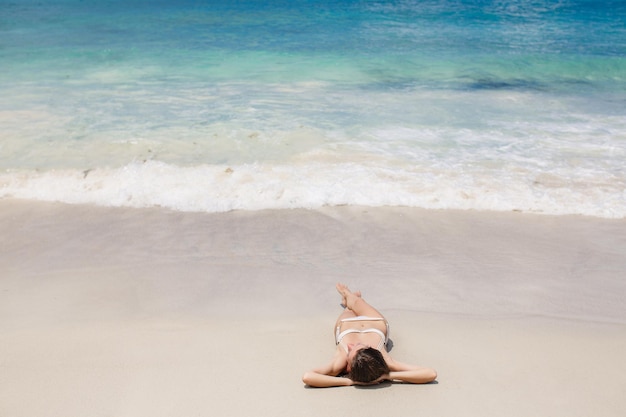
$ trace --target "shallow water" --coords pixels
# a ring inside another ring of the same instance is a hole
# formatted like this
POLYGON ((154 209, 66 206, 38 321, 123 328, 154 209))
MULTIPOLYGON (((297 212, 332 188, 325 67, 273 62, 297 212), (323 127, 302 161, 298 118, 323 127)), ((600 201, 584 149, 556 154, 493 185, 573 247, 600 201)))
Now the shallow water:
POLYGON ((213 1, 108 1, 102 2, 1 0, 0 31, 0 196, 106 205, 163 206, 186 211, 307 207, 330 205, 400 205, 433 208, 507 210, 614 217, 626 217, 626 105, 626 6, 623 1, 365 1, 241 1, 230 4, 213 1))

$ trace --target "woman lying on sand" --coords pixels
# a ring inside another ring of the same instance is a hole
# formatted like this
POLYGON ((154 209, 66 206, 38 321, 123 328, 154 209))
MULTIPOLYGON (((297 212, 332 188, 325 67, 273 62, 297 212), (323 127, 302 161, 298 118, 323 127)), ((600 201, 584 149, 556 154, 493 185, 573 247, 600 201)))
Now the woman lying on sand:
POLYGON ((435 370, 402 363, 398 362, 391 358, 386 349, 388 339, 389 325, 383 315, 365 301, 361 296, 360 292, 351 292, 344 284, 337 284, 337 289, 342 297, 342 305, 346 307, 336 322, 335 337, 337 347, 332 361, 328 364, 305 373, 302 378, 304 383, 313 387, 325 387, 376 384, 386 380, 413 383, 426 383, 434 381, 437 376, 435 370))

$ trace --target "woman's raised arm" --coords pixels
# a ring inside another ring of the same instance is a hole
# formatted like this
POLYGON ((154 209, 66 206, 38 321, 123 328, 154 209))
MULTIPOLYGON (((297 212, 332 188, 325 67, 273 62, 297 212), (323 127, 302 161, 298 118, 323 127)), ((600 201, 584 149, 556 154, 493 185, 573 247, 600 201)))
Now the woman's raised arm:
POLYGON ((409 383, 420 384, 429 383, 433 381, 437 378, 437 373, 434 369, 401 363, 392 359, 388 361, 388 363, 390 369, 389 378, 387 379, 394 381, 400 381, 409 383))
POLYGON ((303 375, 302 379, 304 383, 312 387, 323 387, 346 386, 353 385, 353 381, 349 378, 336 376, 345 370, 347 363, 346 357, 337 350, 333 359, 330 363, 307 372, 303 375))
POLYGON ((315 371, 309 371, 304 374, 302 378, 303 382, 309 386, 314 387, 323 388, 327 387, 348 386, 353 385, 353 381, 346 377, 341 377, 323 374, 315 371))

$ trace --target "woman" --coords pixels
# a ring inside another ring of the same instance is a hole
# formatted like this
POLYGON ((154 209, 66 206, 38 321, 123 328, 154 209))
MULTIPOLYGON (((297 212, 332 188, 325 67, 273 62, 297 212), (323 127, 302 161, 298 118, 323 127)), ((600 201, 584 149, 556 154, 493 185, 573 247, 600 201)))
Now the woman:
POLYGON ((337 347, 332 361, 326 365, 305 373, 302 378, 304 383, 313 387, 325 387, 376 384, 386 380, 413 383, 426 383, 434 381, 438 374, 432 369, 406 364, 393 360, 385 349, 388 340, 389 326, 383 315, 365 301, 361 296, 360 292, 352 292, 343 284, 338 283, 336 287, 342 298, 342 305, 346 307, 337 320, 335 331, 335 339, 337 347))

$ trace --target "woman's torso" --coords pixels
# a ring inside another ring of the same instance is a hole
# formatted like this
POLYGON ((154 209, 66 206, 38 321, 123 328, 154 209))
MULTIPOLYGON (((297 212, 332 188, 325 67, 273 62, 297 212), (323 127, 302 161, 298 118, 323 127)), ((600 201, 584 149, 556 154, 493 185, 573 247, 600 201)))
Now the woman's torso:
POLYGON ((385 319, 381 318, 360 318, 356 317, 349 320, 338 320, 336 327, 336 337, 340 337, 338 345, 345 350, 349 344, 362 344, 376 348, 382 351, 384 350, 388 335, 388 325, 385 319))

